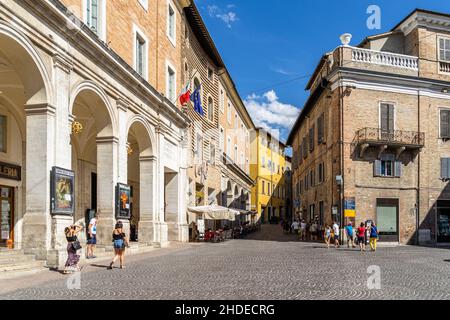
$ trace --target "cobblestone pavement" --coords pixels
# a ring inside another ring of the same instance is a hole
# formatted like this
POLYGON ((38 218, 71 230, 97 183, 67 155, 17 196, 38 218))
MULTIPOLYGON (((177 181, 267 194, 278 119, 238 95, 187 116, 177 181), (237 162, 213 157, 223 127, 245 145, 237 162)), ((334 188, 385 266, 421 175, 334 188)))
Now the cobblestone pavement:
POLYGON ((106 270, 107 263, 91 266, 81 273, 81 288, 77 290, 69 290, 66 285, 67 276, 59 275, 36 286, 28 288, 23 288, 1 295, 0 299, 137 299, 210 300, 289 299, 450 299, 450 250, 444 249, 403 246, 395 247, 381 247, 377 253, 368 252, 363 254, 356 250, 350 250, 345 247, 339 250, 327 249, 321 243, 300 243, 292 236, 282 234, 279 226, 265 226, 261 233, 252 235, 247 240, 234 240, 219 244, 207 244, 189 245, 186 249, 157 254, 143 255, 130 258, 126 270, 115 269, 111 271, 106 270), (369 266, 379 266, 381 270, 381 290, 369 290, 367 286, 369 266))

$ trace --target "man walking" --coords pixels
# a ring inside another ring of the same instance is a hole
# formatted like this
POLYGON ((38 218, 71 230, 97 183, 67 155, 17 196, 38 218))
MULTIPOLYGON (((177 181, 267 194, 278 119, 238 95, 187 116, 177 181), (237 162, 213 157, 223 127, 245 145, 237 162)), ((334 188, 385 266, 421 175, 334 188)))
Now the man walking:
POLYGON ((97 257, 94 254, 94 250, 97 242, 96 235, 97 227, 98 213, 96 213, 94 217, 91 219, 88 227, 87 242, 87 259, 93 259, 97 257))
POLYGON ((334 238, 335 244, 335 248, 340 248, 340 244, 339 239, 340 231, 339 226, 337 222, 334 222, 333 226, 334 238))
POLYGON ((307 225, 305 221, 306 220, 302 220, 300 224, 300 236, 302 241, 305 241, 306 239, 306 229, 307 225))
POLYGON ((292 224, 292 226, 291 227, 294 232, 295 236, 296 235, 300 234, 298 233, 299 229, 299 224, 297 220, 295 220, 292 224))
POLYGON ((352 247, 355 248, 356 248, 355 243, 354 234, 354 230, 351 222, 345 227, 347 238, 347 242, 348 248, 350 248, 350 244, 352 244, 352 247))

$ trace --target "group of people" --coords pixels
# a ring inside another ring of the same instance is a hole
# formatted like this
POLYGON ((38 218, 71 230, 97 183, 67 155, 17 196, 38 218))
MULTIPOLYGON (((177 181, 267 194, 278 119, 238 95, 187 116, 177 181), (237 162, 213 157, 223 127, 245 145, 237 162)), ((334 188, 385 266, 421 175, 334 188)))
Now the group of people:
MULTIPOLYGON (((350 247, 357 248, 357 245, 359 245, 361 253, 366 251, 366 243, 369 242, 371 251, 376 252, 377 248, 377 242, 379 238, 379 233, 378 229, 374 223, 367 224, 362 221, 358 228, 354 228, 351 222, 344 228, 347 238, 347 247, 350 248, 350 247)), ((327 248, 329 248, 333 239, 336 248, 340 248, 340 228, 338 223, 334 222, 332 226, 326 225, 325 230, 325 241, 327 245, 327 248)))
MULTIPOLYGON (((67 242, 67 250, 68 256, 64 270, 64 275, 76 271, 81 271, 81 267, 79 265, 80 259, 80 255, 77 254, 78 250, 83 249, 78 238, 79 233, 84 230, 83 226, 77 225, 73 225, 64 229, 67 242)), ((129 245, 128 239, 124 231, 124 227, 122 222, 118 220, 112 233, 112 239, 115 255, 112 261, 108 267, 111 270, 117 260, 120 260, 120 268, 124 270, 125 250, 129 245)), ((98 213, 90 221, 87 230, 87 242, 86 259, 95 259, 94 251, 97 243, 97 229, 98 213)))
POLYGON ((319 221, 315 220, 307 224, 305 220, 296 220, 290 225, 288 221, 283 222, 283 228, 286 233, 292 233, 299 235, 301 241, 316 241, 320 239, 321 235, 319 221))

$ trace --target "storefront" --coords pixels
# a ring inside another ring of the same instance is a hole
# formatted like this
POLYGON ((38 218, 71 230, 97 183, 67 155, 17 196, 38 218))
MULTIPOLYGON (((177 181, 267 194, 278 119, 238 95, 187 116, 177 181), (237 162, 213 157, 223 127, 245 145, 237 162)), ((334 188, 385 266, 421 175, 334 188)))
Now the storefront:
POLYGON ((380 236, 380 241, 391 242, 399 242, 399 199, 377 199, 376 224, 378 228, 380 236))
POLYGON ((0 177, 4 182, 0 186, 0 247, 3 248, 14 249, 14 238, 15 234, 14 232, 16 219, 15 210, 15 200, 16 202, 15 187, 5 181, 20 182, 21 178, 21 167, 15 165, 4 163, 0 163, 0 177))
POLYGON ((445 200, 443 201, 438 201, 437 204, 437 242, 440 243, 446 243, 450 242, 450 202, 449 200, 445 200))

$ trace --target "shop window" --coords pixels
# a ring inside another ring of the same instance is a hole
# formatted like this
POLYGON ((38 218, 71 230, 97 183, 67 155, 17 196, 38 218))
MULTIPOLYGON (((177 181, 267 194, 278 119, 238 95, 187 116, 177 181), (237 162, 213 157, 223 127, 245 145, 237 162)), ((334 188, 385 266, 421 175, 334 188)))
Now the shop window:
POLYGON ((0 116, 0 152, 6 153, 7 151, 7 117, 5 116, 0 116))

